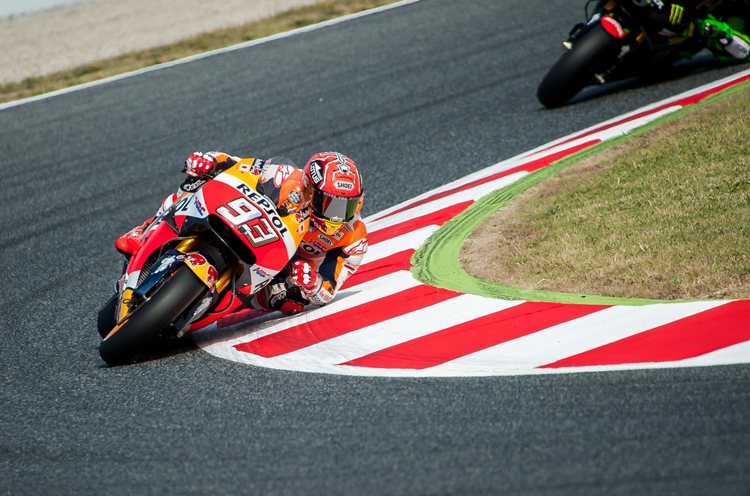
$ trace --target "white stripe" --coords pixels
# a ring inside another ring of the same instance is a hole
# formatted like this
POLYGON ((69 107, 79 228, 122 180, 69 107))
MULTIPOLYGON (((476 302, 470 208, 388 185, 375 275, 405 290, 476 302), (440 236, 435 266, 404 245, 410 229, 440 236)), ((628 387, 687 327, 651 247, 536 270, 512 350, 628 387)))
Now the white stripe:
POLYGON ((465 365, 474 370, 480 369, 491 370, 505 369, 521 371, 528 371, 608 344, 628 337, 722 305, 727 301, 702 301, 698 302, 648 305, 639 307, 627 306, 615 306, 487 349, 461 358, 435 368, 449 368, 455 371, 465 365))
POLYGON ((399 252, 412 249, 416 250, 440 227, 436 225, 430 225, 419 229, 375 244, 370 246, 364 256, 363 261, 364 264, 371 263, 399 252))
POLYGON ((683 366, 700 366, 723 365, 747 363, 750 359, 750 341, 741 343, 730 346, 693 358, 681 361, 683 366))
POLYGON ((370 222, 366 221, 368 232, 373 232, 390 227, 397 224, 429 214, 441 209, 467 201, 476 201, 482 197, 492 192, 500 189, 530 174, 524 170, 518 172, 445 197, 384 218, 380 220, 370 222))
POLYGON ((524 302, 487 299, 474 295, 461 295, 446 301, 343 335, 271 360, 287 368, 293 367, 298 370, 308 369, 313 363, 325 366, 334 366, 375 352, 393 346, 493 313, 515 306, 524 302))
MULTIPOLYGON (((524 162, 529 162, 552 155, 564 150, 571 149, 593 140, 597 140, 601 142, 617 137, 622 136, 661 117, 682 109, 682 106, 676 105, 651 114, 646 115, 641 117, 601 131, 566 142, 562 140, 563 144, 554 146, 550 148, 544 148, 542 152, 535 153, 533 152, 525 156, 528 160, 524 159, 524 162)), ((600 125, 596 127, 606 127, 600 125)))
POLYGON ((276 312, 230 327, 218 330, 215 324, 191 334, 201 347, 206 347, 207 351, 218 356, 217 352, 220 348, 231 347, 237 344, 243 343, 299 325, 321 319, 366 303, 374 301, 422 284, 414 278, 409 271, 399 271, 374 280, 366 282, 349 289, 345 287, 339 292, 333 302, 323 307, 313 307, 303 313, 285 318, 276 312))
POLYGON ((402 1, 333 19, 312 25, 258 39, 211 51, 125 73, 36 96, 0 104, 0 111, 6 109, 98 86, 147 73, 189 63, 216 55, 247 48, 317 30, 377 13, 415 3, 421 0, 402 0, 402 1))
MULTIPOLYGON (((418 196, 393 206, 371 215, 363 219, 368 226, 373 225, 379 225, 379 223, 385 221, 385 217, 396 211, 425 200, 432 196, 461 187, 473 181, 487 177, 507 170, 516 167, 524 162, 519 161, 517 156, 486 168, 462 178, 429 191, 418 196)), ((442 199, 444 201, 450 201, 451 194, 442 199)), ((414 211, 420 207, 416 207, 408 211, 414 211)))

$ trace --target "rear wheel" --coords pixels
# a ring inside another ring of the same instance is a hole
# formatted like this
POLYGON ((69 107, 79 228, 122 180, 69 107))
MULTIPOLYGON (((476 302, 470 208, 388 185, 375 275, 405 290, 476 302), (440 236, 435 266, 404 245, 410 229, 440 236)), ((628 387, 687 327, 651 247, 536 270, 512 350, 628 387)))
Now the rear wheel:
POLYGON ((187 309, 206 289, 206 285, 185 266, 179 268, 167 282, 129 318, 113 330, 102 342, 99 349, 101 358, 110 365, 120 365, 129 363, 150 341, 163 331, 187 309))
POLYGON ((538 87, 537 96, 542 104, 550 108, 562 105, 578 93, 592 78, 597 67, 606 59, 611 57, 614 65, 615 58, 619 51, 622 41, 609 34, 599 22, 578 39, 573 45, 570 51, 566 52, 549 71, 538 87))

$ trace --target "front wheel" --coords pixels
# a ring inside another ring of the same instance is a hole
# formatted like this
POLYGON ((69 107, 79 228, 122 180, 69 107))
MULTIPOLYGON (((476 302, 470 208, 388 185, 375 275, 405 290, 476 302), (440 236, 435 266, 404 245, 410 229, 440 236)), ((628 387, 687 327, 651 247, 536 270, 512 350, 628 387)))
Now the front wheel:
POLYGON ((538 87, 537 96, 540 102, 548 108, 560 106, 577 94, 588 82, 594 74, 596 68, 606 59, 610 57, 614 60, 622 42, 608 33, 601 24, 601 22, 593 26, 578 40, 574 43, 570 51, 566 52, 549 71, 538 87))
POLYGON ((118 301, 118 294, 115 292, 99 311, 97 317, 97 323, 98 331, 102 339, 106 337, 112 329, 116 326, 117 322, 115 317, 118 301))
POLYGON ((110 365, 120 365, 129 363, 153 338, 163 331, 185 311, 206 289, 205 284, 187 268, 183 266, 148 300, 132 315, 108 334, 101 343, 99 350, 101 358, 110 365))

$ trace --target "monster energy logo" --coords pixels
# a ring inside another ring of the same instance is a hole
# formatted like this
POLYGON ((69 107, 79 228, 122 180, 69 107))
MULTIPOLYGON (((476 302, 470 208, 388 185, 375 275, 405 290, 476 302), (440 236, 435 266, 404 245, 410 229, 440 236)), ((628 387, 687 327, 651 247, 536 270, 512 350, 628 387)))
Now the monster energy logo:
POLYGON ((684 11, 684 8, 676 4, 672 4, 671 9, 669 21, 672 24, 677 24, 681 22, 684 11))

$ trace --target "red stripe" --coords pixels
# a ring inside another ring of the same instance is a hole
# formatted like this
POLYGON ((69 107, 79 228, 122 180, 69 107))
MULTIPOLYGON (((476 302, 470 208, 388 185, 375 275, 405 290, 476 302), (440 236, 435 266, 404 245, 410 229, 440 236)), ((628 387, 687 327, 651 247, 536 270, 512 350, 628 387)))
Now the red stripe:
POLYGON ((729 303, 715 308, 635 335, 586 352, 541 367, 552 368, 641 363, 678 361, 692 358, 736 344, 750 340, 750 300, 742 300, 729 303))
POLYGON ((363 367, 394 369, 423 369, 435 366, 482 350, 604 309, 606 306, 528 302, 406 342, 342 364, 363 367))
POLYGON ((279 356, 314 345, 333 338, 439 303, 460 295, 459 293, 424 285, 420 285, 380 299, 290 328, 235 346, 238 351, 249 353, 268 358, 279 356))
POLYGON ((372 220, 371 222, 377 221, 387 217, 416 207, 454 194, 521 171, 533 172, 567 156, 575 153, 583 149, 600 142, 600 140, 596 139, 556 153, 516 167, 493 175, 488 177, 471 182, 444 192, 438 193, 372 220))
POLYGON ((390 227, 383 228, 368 234, 368 243, 371 245, 385 241, 430 225, 436 225, 440 226, 455 216, 462 212, 472 204, 473 200, 464 202, 450 206, 423 216, 408 220, 390 227))
POLYGON ((349 288, 401 270, 410 270, 411 267, 410 260, 415 250, 409 249, 375 261, 370 263, 361 265, 355 274, 349 277, 342 286, 342 288, 349 288))

